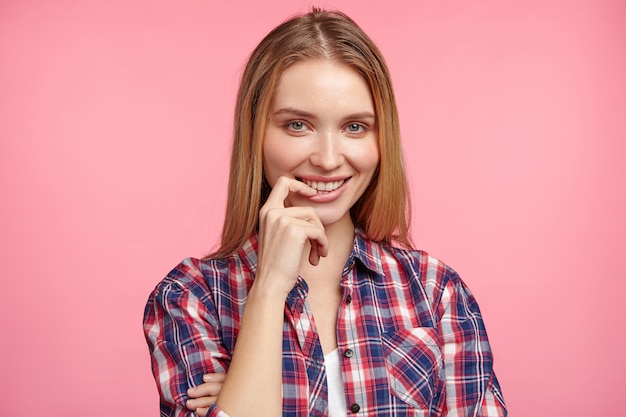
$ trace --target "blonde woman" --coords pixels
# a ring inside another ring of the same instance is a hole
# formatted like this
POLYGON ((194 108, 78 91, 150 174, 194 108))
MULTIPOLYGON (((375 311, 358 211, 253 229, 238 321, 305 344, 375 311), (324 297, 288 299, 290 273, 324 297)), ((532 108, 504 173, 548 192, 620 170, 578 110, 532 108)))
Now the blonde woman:
POLYGON ((316 10, 287 21, 268 34, 255 49, 246 66, 237 100, 227 208, 220 249, 203 259, 185 259, 154 290, 145 309, 144 326, 160 396, 162 416, 206 415, 213 416, 502 416, 507 414, 493 367, 492 355, 479 309, 469 290, 453 270, 424 252, 412 250, 408 229, 410 208, 402 155, 397 111, 389 74, 381 53, 364 32, 345 14, 316 10))

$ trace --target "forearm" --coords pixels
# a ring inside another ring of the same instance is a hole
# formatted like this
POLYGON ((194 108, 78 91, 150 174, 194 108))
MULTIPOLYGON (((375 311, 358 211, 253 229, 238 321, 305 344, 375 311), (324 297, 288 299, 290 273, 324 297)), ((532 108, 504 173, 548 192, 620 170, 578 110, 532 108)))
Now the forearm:
POLYGON ((263 410, 263 416, 282 416, 282 336, 285 298, 279 295, 257 282, 250 291, 241 324, 227 377, 217 399, 216 404, 232 417, 258 416, 259 410, 263 410))
POLYGON ((295 193, 308 197, 315 195, 316 191, 302 182, 284 176, 277 179, 268 198, 259 213, 259 229, 258 260, 254 283, 249 292, 227 376, 216 402, 217 406, 232 417, 264 416, 277 417, 282 416, 282 349, 285 300, 297 280, 302 263, 307 261, 314 265, 318 263, 320 258, 328 255, 328 241, 324 227, 313 209, 309 207, 285 207, 285 202, 289 195, 295 193))

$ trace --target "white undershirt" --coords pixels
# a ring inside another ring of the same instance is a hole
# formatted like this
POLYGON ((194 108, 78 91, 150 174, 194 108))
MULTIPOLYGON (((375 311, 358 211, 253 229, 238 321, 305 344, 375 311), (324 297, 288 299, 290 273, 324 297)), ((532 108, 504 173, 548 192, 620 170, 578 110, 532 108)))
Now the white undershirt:
POLYGON ((326 355, 325 356, 325 363, 327 379, 328 395, 329 417, 347 417, 347 409, 346 405, 343 380, 342 379, 340 364, 339 353, 337 349, 336 349, 326 355))

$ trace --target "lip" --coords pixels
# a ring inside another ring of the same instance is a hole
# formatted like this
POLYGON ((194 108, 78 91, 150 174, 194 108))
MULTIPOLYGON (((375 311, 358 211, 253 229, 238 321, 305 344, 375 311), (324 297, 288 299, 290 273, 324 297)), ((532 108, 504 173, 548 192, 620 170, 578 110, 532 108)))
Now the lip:
POLYGON ((352 177, 350 176, 345 175, 341 176, 334 176, 330 177, 320 176, 295 176, 296 179, 300 181, 308 181, 327 182, 331 182, 347 180, 348 179, 352 177))
POLYGON ((305 181, 328 182, 344 181, 339 188, 332 191, 324 192, 326 191, 318 191, 315 195, 306 198, 308 200, 315 203, 325 203, 333 201, 337 199, 342 195, 346 188, 346 186, 350 181, 352 177, 351 176, 347 177, 343 176, 331 177, 308 176, 304 177, 297 177, 297 179, 303 182, 305 181))

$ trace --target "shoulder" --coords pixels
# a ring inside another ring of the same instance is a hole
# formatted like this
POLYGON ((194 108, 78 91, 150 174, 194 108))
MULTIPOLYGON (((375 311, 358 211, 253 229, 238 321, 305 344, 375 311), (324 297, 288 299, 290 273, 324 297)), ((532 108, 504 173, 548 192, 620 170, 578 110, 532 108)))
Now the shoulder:
POLYGON ((237 298, 244 297, 251 285, 256 270, 258 245, 256 233, 250 237, 238 251, 219 258, 186 258, 173 269, 169 273, 156 287, 151 296, 158 297, 165 293, 171 294, 184 293, 207 302, 211 298, 220 298, 223 294, 228 298, 237 293, 237 298))
POLYGON ((368 253, 376 260, 369 263, 372 265, 376 264, 382 280, 392 284, 410 288, 414 296, 424 297, 429 300, 432 305, 437 305, 442 299, 445 293, 463 285, 462 280, 454 269, 436 257, 423 250, 409 249, 381 242, 375 242, 369 241, 370 249, 368 253))
POLYGON ((436 257, 423 250, 409 249, 396 246, 384 243, 374 243, 379 246, 379 251, 383 265, 389 265, 396 264, 406 273, 425 282, 432 281, 442 283, 459 279, 457 272, 448 265, 436 257))
POLYGON ((201 260, 194 258, 186 258, 170 271, 156 286, 150 295, 148 305, 153 300, 162 305, 178 304, 183 298, 187 299, 191 298, 198 299, 202 299, 206 297, 209 292, 209 289, 204 274, 201 260))
POLYGON ((246 272, 250 270, 250 266, 243 262, 238 253, 233 255, 217 259, 199 259, 190 257, 183 260, 167 274, 165 278, 159 282, 152 293, 152 297, 159 298, 166 296, 171 297, 181 293, 187 293, 199 299, 203 299, 215 292, 219 292, 225 288, 236 287, 246 272))
POLYGON ((408 250, 400 248, 390 247, 389 251, 403 266, 405 271, 422 285, 434 305, 445 309, 454 304, 457 316, 474 315, 480 315, 480 310, 476 298, 466 283, 455 270, 443 262, 424 251, 416 250, 408 250))

